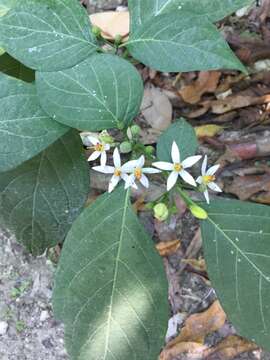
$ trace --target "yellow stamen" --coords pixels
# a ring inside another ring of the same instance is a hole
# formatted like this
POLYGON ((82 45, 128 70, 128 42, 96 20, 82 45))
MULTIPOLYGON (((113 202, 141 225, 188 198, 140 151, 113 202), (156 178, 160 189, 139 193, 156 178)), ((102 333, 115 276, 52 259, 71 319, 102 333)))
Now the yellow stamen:
POLYGON ((100 143, 97 143, 94 147, 95 151, 102 152, 106 149, 105 148, 104 144, 100 143))
POLYGON ((114 174, 115 176, 120 177, 121 175, 121 170, 119 169, 115 169, 114 174))
POLYGON ((174 169, 176 172, 180 172, 182 169, 183 168, 181 164, 179 163, 175 163, 174 165, 174 169))
POLYGON ((214 181, 216 180, 214 179, 216 179, 214 175, 206 175, 202 177, 203 181, 203 183, 207 185, 208 184, 214 181))
POLYGON ((141 168, 136 168, 135 167, 134 174, 136 178, 136 179, 140 180, 142 176, 142 172, 141 168))

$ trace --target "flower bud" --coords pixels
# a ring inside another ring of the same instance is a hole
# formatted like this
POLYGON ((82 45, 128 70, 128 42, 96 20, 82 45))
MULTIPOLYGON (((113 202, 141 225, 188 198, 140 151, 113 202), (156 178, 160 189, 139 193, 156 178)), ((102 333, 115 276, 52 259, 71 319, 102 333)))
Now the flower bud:
POLYGON ((169 212, 167 207, 164 203, 160 203, 156 205, 155 204, 153 211, 154 209, 154 216, 157 220, 161 221, 165 221, 168 217, 169 216, 169 212))
POLYGON ((189 209, 193 215, 195 217, 199 219, 205 220, 206 218, 207 220, 208 215, 206 211, 202 208, 195 204, 193 204, 189 206, 189 209))
POLYGON ((155 148, 153 146, 149 145, 150 146, 146 146, 145 149, 145 153, 148 155, 153 155, 155 151, 155 148))
POLYGON ((102 131, 99 135, 99 139, 102 143, 109 144, 114 144, 114 139, 111 135, 110 137, 109 133, 106 130, 102 131))
POLYGON ((132 147, 131 143, 127 142, 129 141, 125 141, 121 143, 120 146, 120 152, 123 153, 128 153, 132 151, 132 147))
POLYGON ((140 134, 141 130, 141 129, 138 125, 134 124, 136 125, 132 125, 130 129, 133 136, 137 136, 140 134))
POLYGON ((92 32, 96 37, 100 37, 101 33, 101 29, 99 27, 95 26, 92 27, 92 32))
POLYGON ((120 34, 118 34, 115 36, 115 40, 114 40, 116 45, 120 45, 122 41, 123 38, 122 37, 120 34))

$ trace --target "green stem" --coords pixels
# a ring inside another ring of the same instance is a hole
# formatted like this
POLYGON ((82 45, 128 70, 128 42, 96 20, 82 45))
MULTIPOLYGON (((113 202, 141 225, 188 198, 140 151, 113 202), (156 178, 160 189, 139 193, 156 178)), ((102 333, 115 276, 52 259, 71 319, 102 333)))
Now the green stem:
POLYGON ((183 189, 178 186, 177 189, 177 190, 181 196, 182 198, 185 202, 187 206, 194 205, 195 205, 195 202, 192 201, 190 197, 183 189))

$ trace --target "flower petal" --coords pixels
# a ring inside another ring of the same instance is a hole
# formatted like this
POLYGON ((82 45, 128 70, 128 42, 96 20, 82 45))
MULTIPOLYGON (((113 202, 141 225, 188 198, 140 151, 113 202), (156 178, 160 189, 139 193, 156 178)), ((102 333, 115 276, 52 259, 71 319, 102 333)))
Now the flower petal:
POLYGON ((142 168, 143 167, 145 162, 145 158, 143 154, 137 161, 137 165, 135 165, 139 168, 142 168))
POLYGON ((125 182, 125 189, 130 188, 128 187, 132 187, 136 189, 138 188, 136 184, 135 183, 135 177, 132 173, 130 176, 129 175, 125 182))
POLYGON ((109 151, 111 146, 109 145, 111 144, 104 144, 104 147, 105 151, 109 151))
POLYGON ((210 203, 208 190, 205 190, 203 194, 204 194, 207 204, 209 204, 210 203))
POLYGON ((184 168, 189 168, 199 161, 200 160, 202 156, 200 155, 196 155, 198 156, 191 156, 185 159, 182 163, 183 168, 186 169, 184 168))
POLYGON ((195 187, 197 186, 197 185, 194 179, 187 171, 183 170, 179 172, 179 174, 185 182, 195 187))
POLYGON ((113 159, 114 165, 116 168, 120 168, 121 166, 121 161, 120 154, 118 148, 115 148, 113 154, 113 159))
POLYGON ((214 182, 210 182, 208 185, 208 187, 212 190, 216 192, 222 192, 221 188, 215 183, 214 182))
POLYGON ((126 173, 131 173, 135 170, 134 169, 137 165, 137 160, 131 160, 127 162, 122 166, 122 171, 126 173))
POLYGON ((148 174, 154 174, 159 173, 162 171, 157 169, 151 168, 144 168, 143 167, 142 172, 148 174))
POLYGON ((169 191, 173 188, 177 181, 178 177, 178 173, 174 171, 168 176, 167 183, 167 191, 169 191))
POLYGON ((172 145, 171 154, 172 159, 174 163, 180 163, 180 152, 178 147, 175 141, 174 141, 172 145))
POLYGON ((108 191, 110 193, 112 192, 119 182, 120 181, 120 177, 118 176, 113 175, 113 176, 110 181, 108 191))
POLYGON ((220 166, 220 164, 216 164, 218 165, 215 165, 211 167, 208 169, 206 174, 211 176, 215 174, 219 168, 220 166))
POLYGON ((147 188, 149 188, 149 182, 147 177, 143 174, 142 175, 140 181, 143 186, 147 188))
POLYGON ((90 156, 88 159, 88 161, 93 161, 97 159, 101 154, 99 151, 94 151, 90 156))
POLYGON ((201 172, 203 176, 206 174, 207 164, 207 156, 206 154, 203 160, 201 168, 201 172))
POLYGON ((203 181, 202 176, 199 176, 196 180, 196 181, 198 184, 202 184, 203 181))
POLYGON ((96 166, 92 168, 93 170, 106 174, 113 174, 115 169, 114 167, 110 166, 96 166))
POLYGON ((105 151, 104 150, 101 154, 101 166, 105 166, 107 161, 107 155, 105 151))
POLYGON ((93 136, 89 136, 91 135, 87 136, 87 139, 94 145, 98 145, 96 144, 100 143, 99 139, 93 136))
POLYGON ((174 167, 175 166, 171 163, 167 162, 162 162, 162 161, 160 162, 154 162, 152 165, 162 170, 168 171, 172 171, 174 167))

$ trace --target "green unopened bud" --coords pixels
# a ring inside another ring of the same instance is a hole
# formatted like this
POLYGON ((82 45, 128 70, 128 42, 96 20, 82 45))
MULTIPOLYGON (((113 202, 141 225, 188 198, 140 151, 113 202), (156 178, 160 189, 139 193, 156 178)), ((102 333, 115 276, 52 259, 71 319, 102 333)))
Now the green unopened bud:
POLYGON ((195 204, 193 204, 189 206, 189 209, 193 215, 195 217, 199 219, 203 219, 201 220, 207 219, 208 215, 206 211, 202 208, 195 204))
POLYGON ((123 153, 128 153, 132 151, 132 147, 131 143, 127 142, 129 141, 125 141, 121 143, 120 146, 120 152, 123 153))
POLYGON ((130 129, 133 136, 138 136, 140 134, 141 130, 141 128, 137 125, 132 125, 130 129))
POLYGON ((155 150, 156 149, 152 146, 150 145, 145 147, 145 152, 147 155, 151 155, 154 154, 155 150))
POLYGON ((125 126, 124 122, 120 121, 117 121, 117 127, 119 130, 123 130, 125 127, 125 126))
POLYGON ((117 34, 115 37, 115 43, 116 45, 120 45, 122 41, 123 38, 122 37, 120 34, 117 34))
POLYGON ((101 35, 101 29, 99 27, 95 26, 92 27, 92 32, 96 37, 100 37, 101 35))
POLYGON ((114 144, 114 139, 111 135, 110 137, 109 133, 106 130, 102 131, 99 135, 99 139, 102 143, 109 144, 114 144))
POLYGON ((153 211, 154 209, 154 216, 157 220, 161 221, 165 221, 168 217, 169 215, 169 211, 167 207, 164 203, 160 203, 156 205, 155 204, 153 211))

